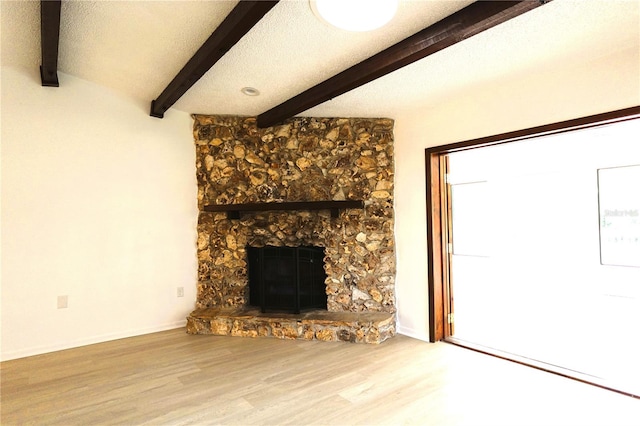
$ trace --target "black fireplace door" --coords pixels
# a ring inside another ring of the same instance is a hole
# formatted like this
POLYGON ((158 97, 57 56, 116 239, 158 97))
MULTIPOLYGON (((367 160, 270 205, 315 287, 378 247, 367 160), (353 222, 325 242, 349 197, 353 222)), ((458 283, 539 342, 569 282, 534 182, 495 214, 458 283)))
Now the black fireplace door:
POLYGON ((270 311, 299 313, 303 310, 314 309, 326 309, 327 305, 324 263, 324 247, 281 247, 268 246, 264 247, 247 247, 249 284, 250 293, 249 305, 260 307, 262 312, 270 311))

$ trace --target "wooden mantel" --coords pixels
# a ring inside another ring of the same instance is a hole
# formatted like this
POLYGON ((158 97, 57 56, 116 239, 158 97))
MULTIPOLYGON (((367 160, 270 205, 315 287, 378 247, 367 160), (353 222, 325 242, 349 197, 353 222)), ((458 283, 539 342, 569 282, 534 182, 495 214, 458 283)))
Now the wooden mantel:
POLYGON ((283 211, 306 210, 331 210, 331 217, 338 217, 339 211, 346 209, 364 209, 364 202, 361 200, 346 200, 342 201, 319 201, 297 202, 274 202, 254 203, 236 204, 214 205, 207 205, 202 209, 207 212, 226 212, 229 219, 239 219, 242 212, 261 211, 283 211))

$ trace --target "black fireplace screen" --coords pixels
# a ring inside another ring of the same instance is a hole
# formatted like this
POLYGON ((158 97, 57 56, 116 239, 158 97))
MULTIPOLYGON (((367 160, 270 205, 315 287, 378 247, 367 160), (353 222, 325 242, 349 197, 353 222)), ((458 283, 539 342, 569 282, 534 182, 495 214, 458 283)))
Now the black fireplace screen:
POLYGON ((248 261, 249 287, 250 291, 249 304, 261 308, 262 312, 271 311, 290 311, 296 313, 306 309, 327 309, 327 303, 324 265, 324 248, 318 247, 279 247, 268 246, 260 248, 247 247, 248 261))

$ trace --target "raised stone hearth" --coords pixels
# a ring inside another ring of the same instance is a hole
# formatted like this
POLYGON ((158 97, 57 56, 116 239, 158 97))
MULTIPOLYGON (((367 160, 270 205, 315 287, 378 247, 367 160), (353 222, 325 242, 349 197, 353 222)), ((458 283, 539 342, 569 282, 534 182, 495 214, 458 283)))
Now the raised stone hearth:
POLYGON ((376 312, 367 313, 333 312, 318 310, 310 311, 299 314, 279 313, 261 313, 258 308, 207 308, 197 309, 190 315, 187 328, 189 334, 208 334, 225 336, 248 337, 274 337, 284 339, 297 339, 331 341, 339 341, 378 344, 395 334, 395 323, 393 314, 376 312))
POLYGON ((312 339, 378 343, 395 334, 395 256, 393 226, 393 121, 388 119, 294 118, 281 125, 258 130, 255 117, 207 116, 195 115, 194 120, 199 213, 198 226, 198 251, 199 271, 196 309, 188 318, 188 333, 312 339), (312 246, 324 248, 324 268, 326 275, 327 311, 297 314, 260 314, 249 297, 247 247, 312 246), (279 205, 286 206, 345 200, 355 205, 341 210, 280 210, 279 205), (252 205, 260 204, 259 211, 241 211, 230 214, 208 206, 252 205), (264 204, 273 205, 273 210, 264 210, 264 204))

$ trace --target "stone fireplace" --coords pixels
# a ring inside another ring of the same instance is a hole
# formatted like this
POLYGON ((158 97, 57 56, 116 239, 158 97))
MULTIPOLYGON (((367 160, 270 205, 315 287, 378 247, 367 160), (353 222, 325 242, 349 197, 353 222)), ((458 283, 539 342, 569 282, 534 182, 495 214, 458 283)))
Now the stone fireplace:
POLYGON ((194 121, 199 205, 198 238, 199 279, 196 309, 188 318, 188 333, 245 336, 263 336, 378 343, 395 334, 395 258, 393 224, 393 121, 386 119, 295 118, 281 125, 263 129, 256 128, 256 118, 194 115, 194 121), (263 312, 250 305, 248 247, 323 247, 324 253, 326 308, 301 313, 279 312, 263 312), (342 202, 349 206, 343 209, 325 208, 321 202, 342 202))

